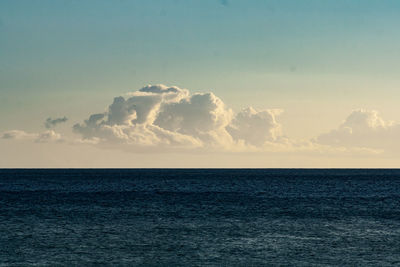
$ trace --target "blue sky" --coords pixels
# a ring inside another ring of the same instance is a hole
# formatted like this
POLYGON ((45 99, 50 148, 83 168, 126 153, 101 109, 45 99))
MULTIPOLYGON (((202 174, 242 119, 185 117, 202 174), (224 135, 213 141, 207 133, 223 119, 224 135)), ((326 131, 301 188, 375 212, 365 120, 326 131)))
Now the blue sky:
POLYGON ((43 0, 39 1, 1 0, 0 8, 0 131, 19 128, 35 131, 43 129, 43 121, 50 116, 69 116, 70 122, 77 121, 96 111, 102 112, 113 97, 138 89, 148 84, 164 84, 189 89, 193 92, 213 92, 236 111, 249 105, 258 108, 279 108, 285 110, 281 118, 288 135, 311 138, 338 125, 351 111, 358 108, 377 109, 390 120, 396 120, 400 111, 397 100, 400 96, 398 72, 400 68, 400 2, 385 0, 328 0, 280 1, 256 0, 247 1, 231 0, 205 0, 191 1, 177 0, 107 1, 103 0, 81 1, 43 0))
POLYGON ((2 0, 0 4, 0 46, 2 91, 21 93, 28 91, 43 92, 56 90, 65 91, 81 90, 119 90, 153 82, 176 83, 183 86, 182 77, 188 76, 190 84, 197 84, 203 75, 217 80, 219 76, 235 72, 289 73, 293 72, 308 73, 388 75, 396 75, 400 62, 399 48, 400 3, 396 1, 222 1, 213 0, 205 1, 101 1, 12 1, 2 0), (101 84, 110 85, 109 89, 101 84))

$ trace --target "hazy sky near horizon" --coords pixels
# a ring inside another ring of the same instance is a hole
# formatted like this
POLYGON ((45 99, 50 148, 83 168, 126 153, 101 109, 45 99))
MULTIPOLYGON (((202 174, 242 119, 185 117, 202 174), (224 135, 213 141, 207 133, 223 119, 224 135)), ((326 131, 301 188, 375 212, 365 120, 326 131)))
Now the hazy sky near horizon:
POLYGON ((1 0, 0 5, 0 138, 0 167, 75 167, 208 167, 229 166, 258 167, 398 167, 396 161, 400 156, 400 75, 400 2, 393 0, 278 0, 199 0, 195 1, 173 0, 110 1, 102 0, 55 0, 27 1, 1 0), (101 118, 90 120, 90 115, 102 114, 101 118))

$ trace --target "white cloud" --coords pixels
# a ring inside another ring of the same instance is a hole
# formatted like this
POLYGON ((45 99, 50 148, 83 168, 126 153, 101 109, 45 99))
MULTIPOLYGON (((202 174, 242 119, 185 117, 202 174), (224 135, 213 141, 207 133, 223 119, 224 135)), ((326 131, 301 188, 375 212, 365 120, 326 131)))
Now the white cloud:
POLYGON ((275 141, 281 134, 281 125, 277 122, 276 117, 278 115, 283 111, 279 110, 269 110, 257 111, 251 107, 245 109, 238 113, 230 124, 227 128, 228 131, 234 140, 241 140, 249 144, 259 146, 264 144, 268 141, 275 141))
POLYGON ((321 135, 315 140, 319 143, 333 146, 354 147, 377 149, 388 151, 399 148, 400 125, 395 123, 386 121, 382 119, 377 111, 360 109, 353 111, 339 127, 327 133, 321 135))
POLYGON ((269 110, 257 111, 251 108, 242 111, 235 116, 232 110, 226 107, 223 101, 212 93, 197 93, 190 95, 188 90, 175 87, 168 87, 163 85, 145 86, 137 92, 128 93, 126 97, 116 97, 105 113, 92 114, 84 123, 74 125, 74 131, 80 134, 85 139, 97 139, 99 144, 123 144, 138 147, 183 148, 217 148, 227 150, 240 150, 249 145, 263 145, 269 142, 275 142, 281 135, 281 127, 275 117, 281 112, 277 110, 269 110))
POLYGON ((232 116, 232 111, 226 108, 224 103, 212 93, 207 93, 203 94, 195 94, 182 99, 178 102, 164 103, 161 107, 154 122, 155 125, 170 132, 177 133, 192 137, 202 141, 205 146, 210 145, 226 145, 232 141, 232 140, 225 128, 231 120, 232 116))

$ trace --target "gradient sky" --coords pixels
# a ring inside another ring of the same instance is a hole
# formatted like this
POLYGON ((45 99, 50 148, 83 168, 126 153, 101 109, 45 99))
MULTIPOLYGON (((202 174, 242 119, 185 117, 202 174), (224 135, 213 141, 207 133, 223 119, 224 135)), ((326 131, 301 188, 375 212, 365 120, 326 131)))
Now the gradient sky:
MULTIPOLYGON (((148 84, 163 84, 188 89, 192 92, 212 92, 237 113, 248 105, 259 109, 284 109, 279 119, 284 135, 299 140, 310 140, 336 129, 355 109, 376 110, 387 123, 400 121, 400 75, 400 1, 394 0, 286 0, 248 0, 205 0, 189 1, 179 0, 105 1, 43 0, 39 1, 0 0, 0 133, 15 130, 36 133, 44 131, 44 121, 48 118, 68 117, 68 121, 54 129, 73 138, 72 126, 85 120, 92 114, 102 112, 111 104, 114 97, 139 89, 148 84)), ((34 144, 12 140, 0 140, 0 167, 31 166, 68 166, 181 167, 232 166, 239 162, 244 166, 258 167, 369 166, 399 167, 395 156, 358 156, 328 155, 322 160, 319 155, 310 155, 298 152, 289 155, 239 154, 224 153, 217 159, 191 153, 191 159, 179 152, 146 155, 96 147, 60 144, 34 144), (59 155, 55 163, 48 160, 55 154, 59 155), (77 151, 86 151, 84 156, 76 156, 77 151), (44 151, 36 158, 37 150, 44 151)))

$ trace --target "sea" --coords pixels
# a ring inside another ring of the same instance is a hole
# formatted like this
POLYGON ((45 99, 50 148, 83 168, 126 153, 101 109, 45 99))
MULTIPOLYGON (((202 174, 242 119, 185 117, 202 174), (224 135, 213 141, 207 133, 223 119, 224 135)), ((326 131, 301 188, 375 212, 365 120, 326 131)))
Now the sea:
POLYGON ((0 266, 400 266, 400 169, 17 169, 1 169, 0 174, 0 266))

